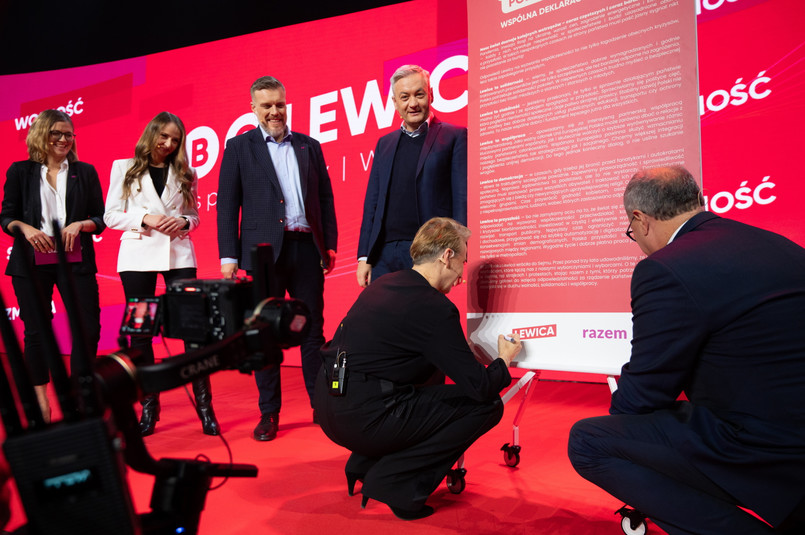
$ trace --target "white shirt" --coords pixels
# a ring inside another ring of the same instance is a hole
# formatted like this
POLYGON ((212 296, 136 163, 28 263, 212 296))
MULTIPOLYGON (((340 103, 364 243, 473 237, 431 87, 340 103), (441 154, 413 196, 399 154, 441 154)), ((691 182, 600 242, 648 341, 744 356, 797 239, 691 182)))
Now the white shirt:
POLYGON ((285 230, 310 232, 310 226, 306 219, 300 179, 298 162, 291 142, 292 134, 286 126, 286 133, 281 142, 277 143, 260 125, 260 129, 266 141, 268 149, 283 195, 285 203, 285 230))
POLYGON ((64 229, 67 217, 66 210, 66 184, 69 165, 67 158, 61 162, 56 181, 56 189, 52 187, 47 178, 48 168, 46 164, 41 165, 41 184, 40 188, 41 212, 42 218, 40 224, 40 229, 49 236, 55 236, 52 221, 57 220, 60 228, 64 229))
POLYGON ((679 226, 671 236, 668 241, 666 245, 670 244, 675 238, 682 228, 690 219, 688 219, 680 225, 679 226))

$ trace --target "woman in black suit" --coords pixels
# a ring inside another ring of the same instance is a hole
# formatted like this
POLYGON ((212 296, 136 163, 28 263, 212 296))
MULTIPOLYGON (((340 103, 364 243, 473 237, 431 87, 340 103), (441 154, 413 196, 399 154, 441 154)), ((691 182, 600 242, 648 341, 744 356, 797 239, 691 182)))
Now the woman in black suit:
MULTIPOLYGON (((18 228, 25 238, 25 244, 14 243, 5 273, 11 277, 24 327, 24 354, 45 420, 50 420, 50 408, 47 396, 48 370, 41 342, 42 327, 32 311, 38 305, 30 282, 35 276, 42 286, 47 304, 51 301, 55 285, 63 296, 66 289, 66 278, 59 271, 56 262, 53 221, 57 220, 70 264, 78 298, 75 309, 65 300, 66 313, 71 316, 79 315, 83 320, 90 359, 95 357, 100 334, 100 312, 94 248, 91 234, 98 234, 104 230, 104 201, 97 173, 92 165, 78 161, 73 123, 66 113, 56 110, 44 110, 34 121, 26 138, 29 160, 13 162, 7 172, 0 221, 3 231, 11 235, 18 228), (28 263, 34 264, 33 274, 28 271, 28 263)), ((74 339, 71 366, 75 369, 76 343, 74 339)), ((45 313, 52 317, 50 306, 45 313)))
POLYGON ((450 218, 433 218, 420 228, 410 248, 414 268, 385 275, 364 289, 341 323, 333 340, 323 347, 324 364, 316 384, 315 408, 321 427, 330 439, 352 451, 345 469, 350 495, 356 481, 361 480, 364 507, 369 497, 388 504, 397 517, 408 520, 422 518, 434 512, 425 502, 460 456, 477 439, 499 422, 504 410, 498 393, 512 381, 507 367, 522 348, 518 338, 498 338, 498 357, 487 368, 477 362, 465 339, 457 307, 444 295, 462 280, 470 230, 450 218), (341 393, 333 385, 332 371, 337 358, 346 361, 346 384, 341 393), (445 374, 456 384, 435 384, 434 376, 442 380, 445 374))

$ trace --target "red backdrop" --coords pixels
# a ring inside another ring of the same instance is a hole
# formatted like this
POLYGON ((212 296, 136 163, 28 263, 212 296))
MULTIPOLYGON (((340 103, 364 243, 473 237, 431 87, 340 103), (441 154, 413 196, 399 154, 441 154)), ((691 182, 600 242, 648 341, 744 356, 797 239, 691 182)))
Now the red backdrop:
MULTIPOLYGON (((192 235, 197 246, 200 278, 219 276, 215 223, 217 177, 225 140, 254 123, 249 108, 249 87, 255 78, 270 73, 286 84, 292 128, 321 140, 333 183, 340 236, 336 269, 327 277, 325 299, 327 337, 359 293, 354 274, 358 229, 365 187, 377 138, 399 126, 387 97, 389 74, 402 63, 418 63, 435 73, 433 83, 440 98, 433 107, 443 120, 467 125, 467 102, 467 23, 465 2, 458 0, 416 0, 412 2, 111 63, 48 72, 0 77, 0 168, 27 157, 24 141, 31 116, 43 109, 63 107, 74 114, 79 157, 97 167, 105 193, 112 161, 130 156, 145 123, 164 109, 180 115, 191 134, 187 142, 193 165, 200 170, 199 208, 203 225, 192 235)), ((797 0, 698 0, 700 83, 704 112, 702 116, 703 178, 712 209, 728 216, 780 232, 803 244, 805 235, 797 202, 805 190, 795 173, 797 149, 803 146, 802 121, 803 39, 798 27, 805 18, 805 4, 797 0)), ((124 299, 116 268, 119 232, 107 229, 96 242, 103 314, 102 350, 113 350, 124 299)), ((0 287, 16 329, 21 329, 9 278, 1 277, 0 287)), ((458 288, 450 297, 464 306, 467 291, 458 288)), ((3 233, 0 246, 7 251, 12 239, 3 233)), ((56 298, 57 315, 62 316, 63 306, 56 298)))

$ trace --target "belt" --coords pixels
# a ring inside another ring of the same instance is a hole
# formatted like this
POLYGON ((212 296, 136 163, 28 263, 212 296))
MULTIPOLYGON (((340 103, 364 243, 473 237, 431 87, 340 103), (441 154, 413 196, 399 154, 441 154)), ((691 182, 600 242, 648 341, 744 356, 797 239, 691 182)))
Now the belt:
MULTIPOLYGON (((382 395, 389 395, 401 391, 407 392, 411 389, 413 389, 413 385, 398 385, 393 382, 392 381, 352 370, 347 367, 347 380, 352 381, 357 380, 363 382, 378 382, 380 386, 382 395)), ((324 359, 324 369, 327 370, 331 369, 334 363, 331 359, 324 359)), ((327 374, 325 370, 325 378, 327 374)))
POLYGON ((293 231, 285 230, 284 233, 284 239, 301 241, 304 240, 312 240, 312 232, 297 231, 293 231))

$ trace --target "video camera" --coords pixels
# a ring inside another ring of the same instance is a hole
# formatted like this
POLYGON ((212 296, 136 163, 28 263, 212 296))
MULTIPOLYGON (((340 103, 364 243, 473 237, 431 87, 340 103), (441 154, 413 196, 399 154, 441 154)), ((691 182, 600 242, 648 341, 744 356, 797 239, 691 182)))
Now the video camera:
MULTIPOLYGON (((172 285, 164 297, 135 300, 127 304, 121 333, 135 335, 157 332, 162 324, 165 335, 180 338, 197 348, 153 365, 135 366, 138 351, 125 349, 93 361, 88 356, 80 317, 70 317, 71 331, 82 357, 69 378, 60 355, 52 329, 43 329, 43 346, 64 420, 46 425, 10 322, 4 314, 0 319, 0 329, 16 390, 9 382, 5 367, 0 362, 0 411, 7 438, 3 445, 29 523, 13 533, 21 535, 108 533, 126 535, 196 533, 212 477, 256 477, 256 466, 185 459, 155 459, 150 455, 141 436, 133 404, 142 396, 175 388, 225 368, 249 372, 282 362, 282 348, 298 345, 309 330, 309 312, 302 301, 270 298, 274 258, 269 244, 253 250, 254 280, 223 281, 185 280, 172 285), (156 476, 148 514, 135 514, 127 483, 124 463, 136 471, 156 476)), ((63 301, 76 303, 76 294, 58 230, 56 236, 60 268, 69 280, 63 301)), ((51 324, 43 306, 31 311, 43 326, 51 324)), ((34 292, 44 299, 33 269, 29 269, 34 292)), ((23 236, 17 231, 14 247, 25 247, 23 236)))
MULTIPOLYGON (((270 244, 255 247, 252 256, 255 277, 251 279, 221 280, 184 279, 173 282, 162 297, 130 297, 127 301, 120 329, 120 335, 139 336, 153 336, 159 333, 168 338, 182 339, 191 348, 202 347, 221 341, 241 330, 256 310, 263 320, 273 326, 272 346, 283 349, 300 345, 308 329, 305 325, 295 325, 288 323, 307 314, 294 314, 302 303, 294 300, 274 299, 263 303, 265 297, 275 294, 273 272, 273 254, 270 244)), ((267 366, 281 363, 282 355, 280 351, 266 361, 267 366)))

